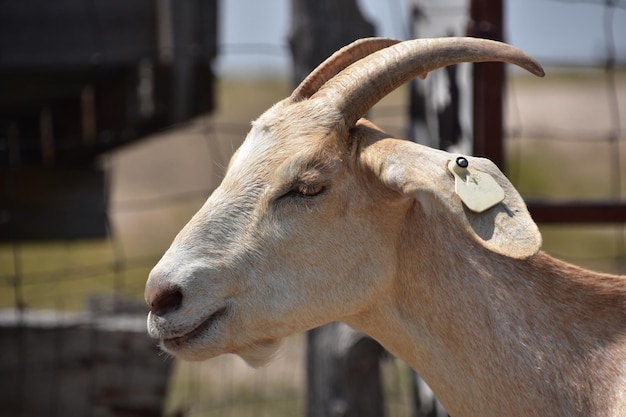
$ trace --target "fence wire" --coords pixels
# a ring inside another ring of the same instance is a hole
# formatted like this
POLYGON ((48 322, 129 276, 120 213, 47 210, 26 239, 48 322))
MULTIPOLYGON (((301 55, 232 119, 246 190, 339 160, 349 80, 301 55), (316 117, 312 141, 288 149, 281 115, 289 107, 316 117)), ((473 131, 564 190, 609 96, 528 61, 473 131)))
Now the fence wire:
MULTIPOLYGON (((615 27, 624 21, 623 11, 626 7, 626 2, 613 0, 601 1, 586 0, 574 1, 550 0, 574 7, 583 4, 601 8, 603 19, 600 33, 591 33, 588 26, 581 25, 581 30, 587 30, 588 36, 602 40, 603 58, 576 65, 564 64, 558 56, 547 59, 548 73, 546 79, 534 83, 538 93, 543 83, 560 86, 556 91, 562 100, 543 101, 546 95, 538 94, 535 100, 525 89, 524 82, 510 82, 508 92, 509 119, 506 128, 506 140, 510 148, 509 178, 531 198, 624 202, 626 191, 624 187, 626 148, 624 143, 626 136, 623 126, 626 115, 623 101, 626 97, 626 72, 620 64, 625 59, 616 48, 615 27), (554 109, 548 108, 557 103, 581 118, 571 117, 568 123, 561 117, 553 117, 554 109), (545 118, 532 117, 532 108, 547 113, 545 118), (552 164, 552 170, 540 169, 537 160, 547 166, 552 164), (527 182, 532 182, 536 185, 530 189, 527 182), (540 174, 546 184, 541 184, 540 174)), ((626 273, 626 230, 623 224, 601 227, 590 225, 542 226, 548 252, 584 266, 620 273, 626 273)))

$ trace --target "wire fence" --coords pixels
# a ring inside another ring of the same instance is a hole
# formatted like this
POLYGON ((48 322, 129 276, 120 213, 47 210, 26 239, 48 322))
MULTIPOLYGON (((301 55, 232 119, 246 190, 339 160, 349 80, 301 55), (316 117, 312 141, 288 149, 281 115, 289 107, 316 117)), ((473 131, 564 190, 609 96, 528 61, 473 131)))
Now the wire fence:
MULTIPOLYGON (((226 115, 217 114, 172 127, 157 134, 142 147, 103 158, 110 196, 107 211, 108 237, 101 241, 34 243, 17 241, 0 245, 0 305, 8 313, 0 318, 4 326, 34 323, 35 328, 45 327, 40 319, 28 315, 36 310, 50 310, 47 320, 65 328, 81 326, 94 334, 107 326, 93 318, 104 313, 120 321, 124 315, 146 313, 141 298, 146 276, 174 235, 216 187, 231 152, 244 138, 252 118, 289 92, 288 80, 259 88, 267 94, 247 94, 228 80, 220 81, 222 94, 258 101, 244 110, 222 98, 236 110, 226 115), (60 311, 80 312, 78 321, 67 324, 60 311)), ((507 111, 506 140, 508 152, 508 175, 526 197, 624 200, 626 195, 626 131, 626 73, 619 63, 624 54, 615 47, 614 29, 622 20, 626 4, 618 0, 596 1, 568 1, 604 8, 603 33, 594 35, 604 39, 605 60, 585 63, 584 67, 549 68, 549 78, 535 81, 515 74, 509 80, 506 99, 507 111)), ((227 356, 199 364, 184 363, 157 356, 170 377, 163 385, 166 415, 203 416, 270 416, 303 415, 306 395, 303 336, 288 338, 281 356, 265 369, 251 370, 235 357, 227 356)), ((542 226, 548 252, 575 262, 613 272, 626 273, 626 224, 606 226, 542 226)), ((413 415, 409 372, 403 364, 391 358, 383 362, 388 416, 413 415)), ((14 363, 2 362, 0 374, 22 375, 22 392, 16 396, 14 415, 29 415, 27 384, 37 380, 26 357, 27 344, 38 344, 37 339, 18 332, 17 345, 12 348, 14 363)), ((405 94, 398 93, 387 99, 372 112, 373 120, 390 133, 403 137, 407 123, 405 94)), ((96 360, 84 358, 103 356, 95 343, 87 343, 90 348, 74 366, 93 372, 86 393, 89 411, 81 415, 108 415, 97 407, 112 387, 97 389, 96 360)), ((285 45, 245 44, 221 47, 229 53, 281 56, 287 52, 285 45)), ((122 361, 122 369, 117 371, 118 384, 135 378, 145 358, 134 353, 122 361)), ((50 387, 73 378, 62 374, 61 367, 47 362, 43 369, 53 375, 50 387)), ((69 414, 59 398, 48 398, 48 416, 69 414)), ((70 350, 69 333, 56 336, 57 360, 70 350)), ((429 11, 443 14, 466 13, 467 8, 440 6, 429 11)), ((127 340, 119 342, 127 348, 132 343, 127 340)))
MULTIPOLYGON (((588 33, 602 42, 597 59, 575 65, 565 62, 558 56, 542 59, 549 69, 546 79, 536 82, 513 79, 508 84, 506 140, 509 151, 508 175, 526 198, 543 200, 623 202, 625 198, 626 154, 624 123, 626 119, 626 76, 623 52, 616 48, 615 27, 626 20, 625 2, 582 0, 568 3, 568 8, 583 5, 595 7, 602 16, 602 33, 588 33), (544 81, 553 92, 545 95, 544 81)), ((569 225, 542 225, 546 249, 555 255, 585 266, 623 274, 626 270, 626 232, 624 223, 600 226, 589 224, 569 225)))

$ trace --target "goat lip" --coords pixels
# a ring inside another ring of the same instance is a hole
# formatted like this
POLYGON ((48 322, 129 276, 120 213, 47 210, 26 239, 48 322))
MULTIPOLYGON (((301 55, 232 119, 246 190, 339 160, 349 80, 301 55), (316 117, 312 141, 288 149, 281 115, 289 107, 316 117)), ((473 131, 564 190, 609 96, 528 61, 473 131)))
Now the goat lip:
POLYGON ((173 337, 165 337, 161 338, 161 342, 168 348, 174 348, 189 343, 190 341, 207 332, 221 319, 227 315, 227 307, 225 306, 218 309, 205 320, 200 323, 200 324, 186 333, 173 337))

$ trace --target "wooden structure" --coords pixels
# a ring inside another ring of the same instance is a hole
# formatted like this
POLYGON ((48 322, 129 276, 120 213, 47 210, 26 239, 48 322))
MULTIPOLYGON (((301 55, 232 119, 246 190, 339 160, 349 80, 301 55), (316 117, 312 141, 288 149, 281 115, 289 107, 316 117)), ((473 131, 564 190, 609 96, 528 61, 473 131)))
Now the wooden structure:
POLYGON ((137 140, 149 133, 213 109, 213 78, 211 63, 217 52, 217 0, 136 0, 57 1, 33 0, 15 1, 1 0, 0 5, 0 139, 0 239, 5 240, 96 237, 105 235, 106 225, 105 175, 93 164, 97 157, 117 147, 137 140), (62 201, 71 198, 71 205, 62 201))
MULTIPOLYGON (((344 416, 377 417, 384 416, 384 403, 379 360, 384 351, 377 342, 342 323, 334 322, 310 331, 307 335, 307 396, 306 417, 344 416)), ((294 87, 324 60, 338 49, 359 38, 373 36, 375 32, 374 26, 364 18, 355 0, 325 0, 321 1, 299 0, 292 0, 292 27, 289 37, 289 43, 293 61, 294 75, 293 81, 294 87)))
POLYGON ((10 309, 0 311, 0 348, 3 353, 0 359, 0 405, 3 415, 27 417, 50 416, 92 416, 96 417, 151 416, 157 417, 162 415, 172 363, 163 359, 156 344, 145 333, 145 315, 111 315, 10 309))

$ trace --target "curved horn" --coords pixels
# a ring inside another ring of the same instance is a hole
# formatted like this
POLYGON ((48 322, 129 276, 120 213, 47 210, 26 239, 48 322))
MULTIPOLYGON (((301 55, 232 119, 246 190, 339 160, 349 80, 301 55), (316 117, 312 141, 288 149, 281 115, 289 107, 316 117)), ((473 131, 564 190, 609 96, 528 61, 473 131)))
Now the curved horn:
POLYGON ((450 38, 418 39, 402 42, 373 53, 344 69, 326 83, 311 98, 323 98, 336 107, 344 116, 347 126, 351 126, 382 98, 407 81, 416 76, 425 77, 428 72, 443 67, 464 62, 476 62, 501 61, 515 64, 538 76, 543 76, 544 72, 540 64, 520 50, 504 43, 479 38, 450 38))
POLYGON ((353 42, 335 52, 307 76, 292 93, 290 97, 291 101, 299 101, 311 97, 326 82, 348 66, 368 55, 379 50, 400 42, 399 40, 384 38, 364 38, 353 42))

